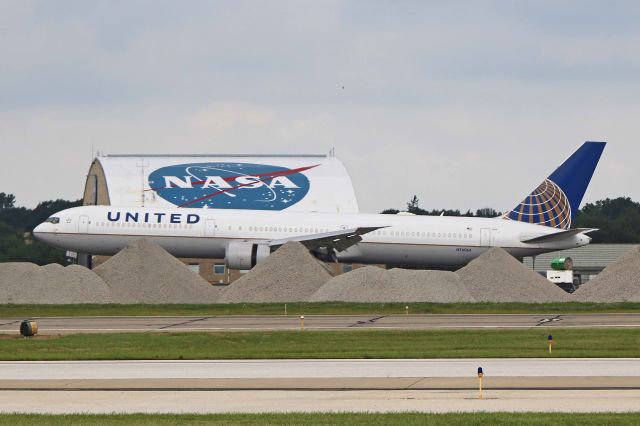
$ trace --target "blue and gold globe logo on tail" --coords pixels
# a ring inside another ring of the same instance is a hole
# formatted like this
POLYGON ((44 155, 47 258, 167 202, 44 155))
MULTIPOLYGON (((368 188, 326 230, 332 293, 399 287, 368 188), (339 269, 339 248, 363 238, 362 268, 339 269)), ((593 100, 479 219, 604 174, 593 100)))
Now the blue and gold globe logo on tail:
POLYGON ((564 229, 569 229, 571 225, 571 207, 568 198, 562 189, 555 183, 549 179, 545 179, 538 187, 517 206, 511 211, 502 216, 506 219, 564 229))
POLYGON ((192 208, 241 209, 266 210, 283 210, 301 201, 308 193, 310 186, 309 179, 302 173, 319 165, 314 165, 293 169, 277 166, 261 164, 225 162, 198 163, 174 165, 157 169, 150 174, 148 180, 150 191, 154 191, 163 199, 179 207, 192 208))

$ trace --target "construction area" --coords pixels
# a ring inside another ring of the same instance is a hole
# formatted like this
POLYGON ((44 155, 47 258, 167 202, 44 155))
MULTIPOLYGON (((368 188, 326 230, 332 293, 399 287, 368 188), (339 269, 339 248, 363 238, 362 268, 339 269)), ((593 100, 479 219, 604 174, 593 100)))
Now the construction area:
POLYGON ((376 266, 366 266, 335 276, 331 267, 313 257, 301 243, 288 242, 232 284, 226 286, 212 285, 162 248, 145 240, 138 240, 93 270, 76 265, 64 267, 56 264, 41 266, 29 263, 0 263, 0 304, 78 304, 84 303, 143 304, 226 303, 333 302, 420 302, 443 303, 468 302, 512 302, 535 303, 560 302, 590 302, 603 303, 640 301, 640 246, 633 246, 628 253, 610 265, 595 278, 569 294, 501 249, 492 248, 456 272, 395 269, 386 270, 376 266))

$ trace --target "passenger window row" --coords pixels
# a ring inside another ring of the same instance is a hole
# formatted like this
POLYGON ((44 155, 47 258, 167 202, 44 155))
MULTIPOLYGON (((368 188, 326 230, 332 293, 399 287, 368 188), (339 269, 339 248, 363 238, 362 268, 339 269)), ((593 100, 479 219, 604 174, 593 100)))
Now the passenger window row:
POLYGON ((192 229, 194 225, 182 224, 170 224, 165 223, 161 224, 151 223, 145 223, 127 222, 123 223, 117 222, 97 222, 96 226, 100 227, 137 228, 154 228, 177 229, 192 229))
MULTIPOLYGON (((247 228, 249 232, 285 232, 289 233, 312 234, 316 234, 321 233, 330 232, 330 230, 326 228, 312 228, 294 227, 272 226, 249 226, 247 228)), ((228 225, 227 230, 231 231, 235 230, 242 231, 244 226, 236 226, 228 225)))

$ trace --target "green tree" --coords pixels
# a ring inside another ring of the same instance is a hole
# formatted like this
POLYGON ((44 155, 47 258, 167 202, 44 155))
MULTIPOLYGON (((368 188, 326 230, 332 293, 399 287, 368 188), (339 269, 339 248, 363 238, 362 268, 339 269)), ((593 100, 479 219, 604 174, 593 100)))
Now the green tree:
POLYGON ((19 262, 33 262, 41 265, 49 263, 65 263, 64 252, 53 248, 33 239, 31 233, 34 227, 56 212, 68 208, 81 205, 81 201, 52 200, 39 203, 34 209, 28 209, 24 207, 15 207, 15 196, 0 193, 0 202, 4 207, 0 209, 0 262, 14 261, 19 262))
POLYGON ((627 197, 618 197, 620 198, 599 200, 594 203, 587 203, 578 213, 573 222, 572 227, 595 228, 599 230, 590 234, 593 243, 640 243, 640 203, 635 202, 627 197))
POLYGON ((502 215, 502 213, 498 212, 494 209, 489 207, 487 207, 476 210, 475 217, 479 217, 492 218, 497 217, 502 215))
POLYGON ((3 209, 10 208, 14 207, 15 203, 15 196, 12 194, 7 194, 3 192, 0 192, 0 210, 3 209))

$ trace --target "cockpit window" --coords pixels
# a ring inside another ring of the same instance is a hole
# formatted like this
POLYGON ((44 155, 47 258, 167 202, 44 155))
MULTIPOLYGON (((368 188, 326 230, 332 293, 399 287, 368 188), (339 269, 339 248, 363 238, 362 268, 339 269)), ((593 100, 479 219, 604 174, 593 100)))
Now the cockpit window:
POLYGON ((61 218, 52 216, 53 217, 49 217, 45 222, 48 222, 54 224, 59 224, 61 218))

